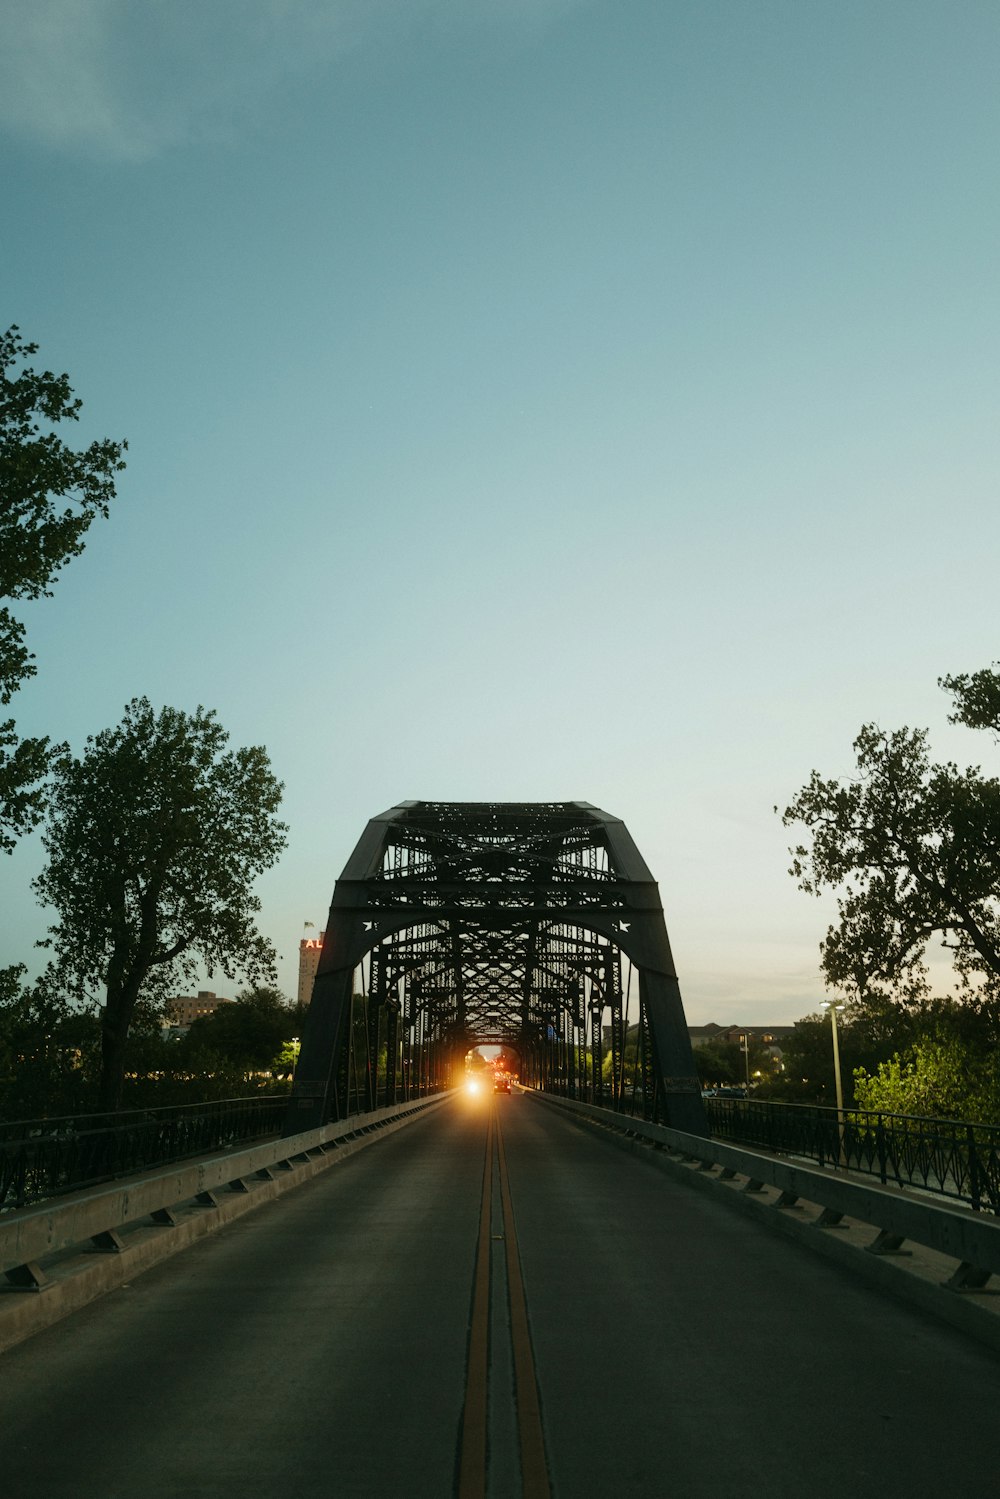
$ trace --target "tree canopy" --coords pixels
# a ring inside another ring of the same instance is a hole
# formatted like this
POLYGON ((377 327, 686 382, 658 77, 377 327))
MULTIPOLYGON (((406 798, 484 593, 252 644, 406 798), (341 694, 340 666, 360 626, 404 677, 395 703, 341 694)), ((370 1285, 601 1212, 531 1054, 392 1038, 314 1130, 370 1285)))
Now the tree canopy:
POLYGON ((213 1012, 193 1020, 185 1040, 185 1051, 190 1056, 208 1053, 223 1057, 231 1064, 247 1070, 267 1068, 274 1063, 284 1044, 301 1032, 303 1013, 288 1003, 283 994, 271 987, 260 987, 239 995, 235 1001, 219 1004, 213 1012))
POLYGON ((5 970, 0 983, 0 1119, 24 1119, 73 1113, 94 1108, 93 1080, 99 1055, 99 1029, 93 1012, 67 1006, 42 980, 23 988, 19 982, 19 968, 5 970))
MULTIPOLYGON (((74 396, 67 376, 25 367, 15 374, 8 372, 37 351, 37 345, 23 342, 15 325, 0 335, 0 601, 25 601, 49 595, 56 572, 83 550, 85 535, 96 515, 107 516, 127 444, 103 438, 75 451, 52 430, 58 423, 78 420, 82 402, 74 396)), ((19 739, 13 719, 0 722, 0 849, 10 852, 17 837, 37 824, 43 807, 42 781, 52 752, 47 738, 19 739)), ((4 602, 0 604, 0 703, 7 704, 18 687, 36 670, 25 642, 25 628, 4 602)))
MULTIPOLYGON (((852 995, 926 991, 926 949, 935 938, 949 951, 955 975, 963 988, 1000 989, 1000 781, 974 766, 961 771, 953 762, 937 764, 930 761, 927 730, 903 728, 890 732, 865 724, 854 743, 858 776, 849 782, 823 778, 817 770, 784 812, 785 825, 804 824, 812 841, 793 847, 791 872, 806 893, 837 890, 839 919, 821 944, 821 965, 828 983, 852 995)), ((973 674, 942 678, 939 684, 953 695, 955 707, 949 721, 1000 734, 1000 672, 994 667, 973 674)))
MULTIPOLYGON (((843 1085, 848 1103, 853 1100, 853 1080, 859 1069, 874 1069, 912 1043, 929 1013, 930 1002, 899 1003, 873 993, 846 1004, 838 1017, 839 1047, 843 1085)), ((757 1096, 781 1100, 834 1104, 835 1086, 830 1016, 816 1012, 796 1020, 792 1033, 782 1038, 782 1075, 759 1088, 757 1096)))
POLYGON ((887 1057, 854 1069, 853 1094, 857 1107, 879 1111, 996 1124, 1000 1118, 1000 1001, 994 998, 973 997, 961 1003, 946 999, 931 1000, 915 1008, 909 1017, 908 1036, 900 1035, 900 1045, 887 1057))
POLYGON ((33 885, 40 899, 57 912, 48 940, 61 986, 77 999, 103 990, 101 1107, 118 1107, 129 1026, 140 996, 152 999, 194 978, 198 961, 233 978, 240 971, 252 981, 275 979, 273 948, 255 927, 260 904, 252 890, 252 879, 272 865, 285 845, 286 826, 276 818, 282 791, 262 746, 227 751, 228 736, 212 712, 199 707, 192 715, 168 706, 156 713, 145 697, 131 701, 120 724, 89 739, 80 759, 64 754, 56 761, 43 841, 49 860, 33 885))
POLYGON ((693 1047, 693 1058, 696 1072, 703 1086, 718 1085, 744 1085, 749 1077, 754 1084, 774 1078, 775 1059, 767 1045, 750 1032, 749 1057, 740 1041, 727 1041, 716 1038, 693 1047))

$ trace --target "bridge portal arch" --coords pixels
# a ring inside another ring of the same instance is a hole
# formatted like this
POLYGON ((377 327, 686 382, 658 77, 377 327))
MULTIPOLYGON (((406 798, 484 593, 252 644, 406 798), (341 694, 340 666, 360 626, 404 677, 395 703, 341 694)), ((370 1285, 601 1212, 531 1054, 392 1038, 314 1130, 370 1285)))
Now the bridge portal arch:
POLYGON ((508 1045, 521 1057, 523 1082, 662 1120, 693 1133, 708 1133, 658 887, 623 822, 588 803, 451 803, 403 802, 370 820, 335 887, 302 1040, 287 1123, 289 1133, 450 1083, 464 1054, 479 1044, 508 1045))

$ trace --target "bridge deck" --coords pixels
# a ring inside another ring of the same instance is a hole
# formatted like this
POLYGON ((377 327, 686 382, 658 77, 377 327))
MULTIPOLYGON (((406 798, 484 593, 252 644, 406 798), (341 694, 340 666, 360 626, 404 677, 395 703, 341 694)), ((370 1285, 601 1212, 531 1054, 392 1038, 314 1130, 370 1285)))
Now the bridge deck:
POLYGON ((672 1181, 525 1096, 449 1104, 4 1355, 0 1463, 6 1493, 42 1499, 226 1498, 303 1499, 391 1494, 437 1499, 554 1494, 569 1499, 672 1495, 841 1496, 856 1489, 910 1498, 992 1491, 996 1479, 992 1412, 1000 1395, 1000 1365, 993 1354, 852 1279, 838 1268, 672 1181), (478 1248, 490 1266, 486 1487, 476 1442, 475 1284, 478 1248), (520 1411, 529 1469, 522 1491, 513 1370, 519 1352, 521 1395, 535 1373, 547 1470, 531 1463, 531 1410, 520 1411), (512 1220, 503 1208, 507 1182, 531 1337, 529 1349, 517 1332, 517 1287, 506 1284, 512 1220), (493 1107, 493 1150, 484 1177, 493 1107))

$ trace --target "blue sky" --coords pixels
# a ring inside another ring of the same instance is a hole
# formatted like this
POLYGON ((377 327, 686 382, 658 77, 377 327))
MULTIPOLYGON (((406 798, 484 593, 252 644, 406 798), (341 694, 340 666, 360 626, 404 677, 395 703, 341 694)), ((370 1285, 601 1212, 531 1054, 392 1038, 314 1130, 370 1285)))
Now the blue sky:
MULTIPOLYGON (((39 673, 13 703, 20 728, 83 744, 138 694, 179 707, 214 706, 235 743, 265 743, 285 788, 290 849, 259 888, 288 994, 304 921, 322 925, 334 882, 367 818, 401 800, 588 800, 625 819, 659 881, 690 1020, 789 1021, 821 997, 816 948, 832 908, 799 895, 786 872, 788 836, 775 815, 814 768, 846 775, 861 722, 929 724, 939 754, 990 764, 996 751, 980 737, 947 726, 937 676, 986 666, 997 651, 998 460, 1000 9, 974 0, 241 0, 0 0, 0 129, 6 222, 0 258, 5 319, 42 346, 35 362, 68 373, 85 406, 79 436, 127 436, 131 451, 115 508, 46 600, 24 608, 39 673)), ((42 851, 33 837, 0 865, 0 962, 27 961, 47 921, 28 888, 42 851)))

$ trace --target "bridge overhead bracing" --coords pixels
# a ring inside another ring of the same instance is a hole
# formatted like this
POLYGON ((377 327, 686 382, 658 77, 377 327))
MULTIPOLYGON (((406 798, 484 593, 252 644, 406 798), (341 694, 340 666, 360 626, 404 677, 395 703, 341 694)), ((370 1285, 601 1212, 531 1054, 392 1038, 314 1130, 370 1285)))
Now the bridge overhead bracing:
POLYGON ((288 1129, 299 1130, 458 1081, 469 1049, 486 1044, 502 1045, 518 1053, 522 1082, 651 1117, 692 1133, 708 1133, 657 885, 623 823, 588 803, 467 803, 405 802, 370 820, 334 891, 297 1068, 288 1129))

